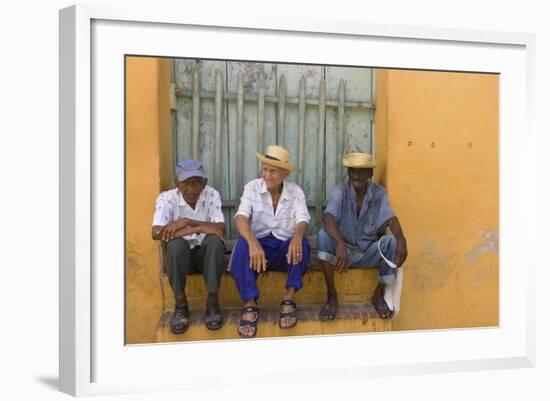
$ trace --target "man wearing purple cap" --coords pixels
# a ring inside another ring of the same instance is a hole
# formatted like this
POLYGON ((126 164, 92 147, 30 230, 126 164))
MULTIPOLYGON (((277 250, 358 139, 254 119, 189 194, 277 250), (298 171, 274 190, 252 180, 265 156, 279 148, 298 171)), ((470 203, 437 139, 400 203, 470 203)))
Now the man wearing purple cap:
POLYGON ((183 334, 189 326, 189 310, 185 292, 186 277, 190 273, 199 272, 203 274, 208 293, 205 322, 208 329, 213 330, 221 328, 224 322, 218 301, 218 292, 223 271, 224 246, 223 241, 225 228, 219 192, 207 185, 207 176, 202 162, 195 160, 185 160, 176 165, 176 188, 161 193, 156 201, 156 209, 153 220, 152 239, 166 241, 166 256, 165 263, 169 281, 175 297, 175 309, 170 323, 171 331, 175 334, 183 334))

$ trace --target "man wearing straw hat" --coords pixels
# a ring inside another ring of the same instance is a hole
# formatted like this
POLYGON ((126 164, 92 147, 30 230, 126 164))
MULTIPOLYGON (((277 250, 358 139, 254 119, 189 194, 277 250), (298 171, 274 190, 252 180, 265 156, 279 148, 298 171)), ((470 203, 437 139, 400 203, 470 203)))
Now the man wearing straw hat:
POLYGON ((310 248, 305 235, 310 219, 304 193, 299 186, 286 180, 291 172, 297 168, 290 163, 290 153, 280 146, 269 146, 265 155, 257 153, 257 158, 263 162, 262 177, 251 181, 245 185, 236 217, 236 226, 241 236, 234 247, 230 264, 231 272, 244 305, 238 331, 239 337, 250 338, 256 336, 260 310, 258 304, 260 293, 256 285, 256 280, 259 274, 269 269, 288 273, 279 313, 279 327, 286 330, 297 325, 297 307, 293 300, 296 291, 302 288, 302 277, 306 271, 310 256, 310 248))
POLYGON ((407 245, 400 223, 390 207, 385 188, 370 181, 376 163, 370 154, 358 152, 348 154, 343 160, 343 166, 348 168, 348 177, 336 185, 323 215, 323 227, 319 233, 317 242, 319 254, 327 288, 327 302, 320 312, 320 319, 325 320, 334 320, 337 314, 338 300, 334 282, 334 271, 345 272, 349 267, 366 268, 379 265, 378 283, 372 298, 373 305, 381 318, 390 318, 398 311, 402 277, 401 266, 407 258, 407 245), (388 225, 393 235, 383 235, 388 225))
POLYGON ((175 334, 183 334, 189 326, 189 310, 185 292, 186 276, 191 273, 199 272, 203 274, 208 293, 205 320, 206 327, 211 330, 221 329, 224 322, 218 302, 218 292, 223 271, 224 246, 223 241, 225 228, 219 192, 207 185, 208 179, 202 162, 197 160, 184 160, 177 165, 175 188, 161 193, 157 198, 152 230, 152 239, 166 241, 166 251, 165 264, 171 287, 175 297, 175 309, 170 322, 171 331, 175 334))

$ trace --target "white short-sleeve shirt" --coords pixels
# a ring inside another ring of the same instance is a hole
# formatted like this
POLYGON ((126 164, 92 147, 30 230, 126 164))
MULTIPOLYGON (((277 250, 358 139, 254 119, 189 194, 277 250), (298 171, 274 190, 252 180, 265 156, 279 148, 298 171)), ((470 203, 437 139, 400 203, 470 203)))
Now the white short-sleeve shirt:
MULTIPOLYGON (((156 204, 156 208, 153 219, 152 226, 164 226, 172 222, 183 218, 187 218, 198 221, 216 223, 224 223, 224 217, 222 211, 221 199, 218 192, 207 184, 201 193, 194 209, 190 206, 186 202, 178 189, 176 188, 163 192, 157 197, 156 204)), ((206 235, 199 232, 191 235, 182 237, 188 241, 191 249, 200 244, 206 235)))
POLYGON ((304 192, 297 184, 284 180, 282 193, 275 213, 274 214, 272 198, 263 179, 259 178, 249 182, 245 186, 238 210, 235 216, 241 215, 248 218, 252 231, 256 238, 261 238, 267 236, 271 233, 277 238, 281 240, 287 240, 293 236, 298 223, 305 222, 309 224, 310 218, 304 192))

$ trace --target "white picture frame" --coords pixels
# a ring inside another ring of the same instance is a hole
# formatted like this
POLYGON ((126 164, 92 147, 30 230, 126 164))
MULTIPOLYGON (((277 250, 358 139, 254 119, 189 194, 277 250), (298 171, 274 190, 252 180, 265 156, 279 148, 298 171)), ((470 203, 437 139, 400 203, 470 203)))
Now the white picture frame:
MULTIPOLYGON (((60 11, 60 390, 76 396, 131 392, 203 389, 208 382, 200 355, 217 355, 222 351, 225 359, 259 385, 288 379, 288 372, 300 372, 289 380, 362 379, 383 376, 535 366, 534 309, 526 306, 535 303, 533 247, 521 233, 535 231, 534 177, 528 173, 534 170, 535 138, 531 126, 534 97, 534 36, 529 34, 441 29, 403 26, 373 25, 364 22, 242 17, 188 14, 181 10, 122 8, 77 5, 60 11), (327 63, 339 57, 340 64, 364 65, 361 54, 340 54, 334 42, 368 48, 372 53, 370 66, 383 67, 496 72, 501 74, 501 175, 500 324, 498 328, 447 330, 325 337, 137 346, 124 346, 123 331, 123 266, 120 247, 121 209, 123 142, 123 59, 125 54, 177 57, 206 57, 289 61, 327 63), (277 50, 256 49, 253 57, 249 51, 260 34, 263 40, 294 44, 277 50), (170 363, 183 357, 195 363, 182 373, 187 380, 178 380, 170 371, 170 363), (290 371, 280 353, 283 345, 285 350, 301 357, 290 371), (242 360, 243 352, 260 356, 253 372, 242 360), (184 50, 174 34, 202 40, 199 46, 190 40, 184 50), (514 148, 512 133, 522 135, 525 146, 514 148), (510 182, 525 182, 525 191, 513 191, 510 182), (321 45, 333 50, 329 56, 314 52, 321 45), (387 348, 390 343, 396 352, 390 355, 375 351, 387 348), (511 278, 512 266, 522 266, 522 272, 511 278), (329 350, 321 359, 316 353, 319 346, 329 350), (225 35, 223 48, 215 44, 220 34, 225 35), (369 348, 368 358, 361 352, 341 352, 369 348), (527 227, 518 234, 513 227, 527 227), (106 238, 93 237, 100 230, 106 238), (97 268, 113 264, 114 269, 97 268), (439 57, 430 55, 436 49, 439 57)), ((236 386, 236 374, 230 370, 228 362, 221 361, 208 375, 217 379, 217 387, 236 386)))

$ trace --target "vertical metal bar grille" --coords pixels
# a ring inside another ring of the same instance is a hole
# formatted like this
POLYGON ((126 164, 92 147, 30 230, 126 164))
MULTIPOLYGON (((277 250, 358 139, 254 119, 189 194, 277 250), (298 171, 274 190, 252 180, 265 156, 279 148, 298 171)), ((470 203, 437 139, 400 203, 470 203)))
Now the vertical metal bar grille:
POLYGON ((277 113, 278 114, 277 125, 277 139, 278 143, 285 147, 286 142, 285 137, 285 113, 286 91, 286 79, 284 75, 281 75, 279 82, 279 97, 277 113))
POLYGON ((197 62, 195 65, 193 76, 193 86, 192 109, 193 116, 192 125, 192 153, 193 159, 199 159, 199 132, 200 104, 200 64, 197 62))
POLYGON ((345 103, 345 84, 344 80, 340 80, 339 84, 338 93, 337 123, 337 140, 336 163, 336 184, 340 181, 342 177, 342 173, 341 160, 343 152, 344 121, 345 103))
POLYGON ((318 136, 318 149, 316 191, 316 222, 321 222, 322 206, 322 200, 324 197, 323 175, 324 169, 325 143, 325 108, 326 86, 325 79, 320 80, 319 95, 319 105, 318 136))
POLYGON ((243 128, 244 106, 244 88, 243 84, 244 80, 244 76, 242 72, 238 74, 237 91, 237 105, 236 128, 236 172, 235 170, 236 185, 235 192, 237 198, 242 190, 243 166, 243 128))
POLYGON ((222 143, 221 139, 222 127, 222 106, 223 102, 222 99, 223 95, 222 90, 222 76, 220 70, 216 70, 215 97, 215 141, 214 145, 215 151, 214 165, 215 175, 215 188, 221 188, 222 178, 221 153, 221 149, 222 143))
POLYGON ((304 182, 304 178, 305 170, 303 161, 304 157, 305 131, 305 94, 306 88, 305 81, 305 77, 302 76, 300 80, 299 102, 298 121, 299 138, 298 151, 298 167, 300 171, 298 176, 299 184, 302 188, 304 182))
MULTIPOLYGON (((257 149, 259 153, 263 154, 265 151, 265 128, 264 124, 265 114, 265 82, 262 74, 259 74, 258 81, 258 136, 257 149)), ((261 171, 261 163, 258 159, 257 164, 258 175, 261 171)))
MULTIPOLYGON (((357 100, 357 88, 352 74, 352 84, 346 86, 347 74, 342 80, 342 70, 334 75, 324 73, 325 78, 310 84, 318 87, 318 96, 307 96, 306 77, 311 77, 311 71, 285 69, 281 75, 278 67, 271 70, 257 69, 254 76, 240 64, 230 70, 230 63, 216 65, 215 74, 211 73, 207 61, 187 60, 184 68, 173 71, 176 86, 173 92, 176 98, 187 98, 178 107, 178 112, 174 114, 175 124, 182 124, 180 128, 175 128, 175 160, 191 157, 212 165, 213 186, 222 194, 222 203, 228 220, 237 206, 243 189, 244 180, 254 176, 252 169, 256 167, 257 173, 261 175, 261 164, 251 152, 255 149, 264 154, 266 146, 274 142, 290 150, 297 158, 296 163, 300 170, 296 176, 297 183, 306 191, 309 208, 315 208, 315 216, 311 229, 312 233, 321 226, 322 210, 326 204, 327 190, 342 179, 343 173, 341 161, 344 154, 357 148, 374 152, 374 135, 362 145, 364 127, 356 124, 358 111, 370 112, 370 127, 366 128, 372 132, 374 103, 374 92, 372 73, 370 79, 371 91, 365 100, 357 100), (255 133, 245 131, 253 119, 257 119, 257 142, 250 146, 255 139, 244 136, 255 133), (251 114, 252 108, 245 110, 245 102, 257 103, 257 115, 251 114), (257 84, 256 94, 250 91, 255 80, 257 84), (236 85, 236 92, 229 92, 228 87, 236 85), (298 79, 299 83, 299 92, 293 91, 298 79), (327 91, 335 95, 327 99, 327 91), (327 108, 335 111, 327 114, 327 108), (347 118, 352 119, 346 127, 347 118), (226 130, 227 138, 222 136, 226 130)), ((226 221, 228 231, 232 237, 238 233, 232 228, 232 221, 226 221)))

